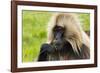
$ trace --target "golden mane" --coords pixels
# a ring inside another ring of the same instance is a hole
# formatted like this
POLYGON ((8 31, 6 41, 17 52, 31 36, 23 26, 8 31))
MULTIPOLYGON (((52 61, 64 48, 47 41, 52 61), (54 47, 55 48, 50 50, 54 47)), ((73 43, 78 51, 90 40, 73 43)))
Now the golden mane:
POLYGON ((50 43, 52 42, 54 38, 53 34, 53 30, 52 32, 53 28, 57 25, 58 26, 64 27, 65 28, 65 32, 64 37, 66 38, 63 38, 67 40, 65 41, 67 41, 71 44, 74 51, 78 53, 78 50, 80 50, 83 43, 85 44, 86 42, 88 45, 87 46, 89 47, 89 38, 88 37, 82 29, 80 25, 80 22, 77 17, 74 13, 57 13, 53 15, 49 23, 48 24, 48 29, 47 38, 47 42, 50 43))

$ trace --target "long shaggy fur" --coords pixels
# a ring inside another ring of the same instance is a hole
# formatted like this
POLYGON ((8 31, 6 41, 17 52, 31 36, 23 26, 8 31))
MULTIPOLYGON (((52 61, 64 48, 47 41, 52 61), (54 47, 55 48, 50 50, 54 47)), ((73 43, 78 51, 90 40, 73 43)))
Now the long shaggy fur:
POLYGON ((86 45, 89 49, 90 47, 89 43, 90 45, 89 38, 87 35, 82 29, 80 25, 80 23, 77 17, 74 13, 57 13, 55 14, 54 14, 50 21, 48 25, 48 28, 47 41, 49 43, 53 42, 54 37, 53 32, 53 28, 57 25, 65 28, 65 32, 64 36, 65 38, 64 39, 69 42, 72 46, 74 52, 78 54, 79 52, 77 51, 82 49, 81 48, 82 44, 86 45))

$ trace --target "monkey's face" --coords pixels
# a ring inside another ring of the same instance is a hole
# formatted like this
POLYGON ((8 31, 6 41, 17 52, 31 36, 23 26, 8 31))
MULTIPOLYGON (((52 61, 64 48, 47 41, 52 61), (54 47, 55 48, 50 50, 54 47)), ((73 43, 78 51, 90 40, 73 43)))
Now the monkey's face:
POLYGON ((64 38, 64 33, 65 29, 63 27, 59 26, 55 26, 53 30, 54 37, 53 44, 54 45, 56 49, 61 49, 63 46, 65 41, 64 38))

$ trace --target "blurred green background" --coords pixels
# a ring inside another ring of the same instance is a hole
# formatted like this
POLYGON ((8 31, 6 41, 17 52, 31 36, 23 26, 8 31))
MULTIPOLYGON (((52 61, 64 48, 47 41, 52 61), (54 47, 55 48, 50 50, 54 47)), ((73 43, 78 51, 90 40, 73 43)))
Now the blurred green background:
MULTIPOLYGON (((47 27, 48 21, 49 21, 51 17, 54 12, 50 12, 34 11, 29 11, 23 10, 22 15, 22 22, 23 26, 22 31, 23 32, 22 37, 22 61, 25 62, 31 62, 36 61, 36 60, 38 57, 40 49, 40 47, 42 43, 46 42, 47 27)), ((75 13, 78 15, 79 19, 80 20, 82 24, 81 24, 83 29, 86 31, 89 31, 90 27, 89 28, 90 24, 90 14, 86 13, 75 13)))

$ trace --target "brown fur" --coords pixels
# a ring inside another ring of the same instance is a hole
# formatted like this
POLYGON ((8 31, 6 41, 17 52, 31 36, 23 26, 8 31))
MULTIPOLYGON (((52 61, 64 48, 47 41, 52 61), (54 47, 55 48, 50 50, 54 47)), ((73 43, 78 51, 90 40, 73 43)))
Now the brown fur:
POLYGON ((64 36, 66 38, 63 38, 67 40, 65 41, 67 41, 71 44, 74 51, 75 52, 78 54, 79 53, 78 50, 81 50, 82 43, 83 44, 87 45, 85 46, 89 48, 90 48, 90 46, 89 37, 87 35, 82 29, 80 25, 80 21, 79 21, 77 16, 73 13, 56 13, 56 15, 55 13, 48 24, 48 31, 47 38, 47 42, 50 43, 54 40, 53 31, 52 31, 55 26, 57 25, 65 28, 66 30, 64 36))

